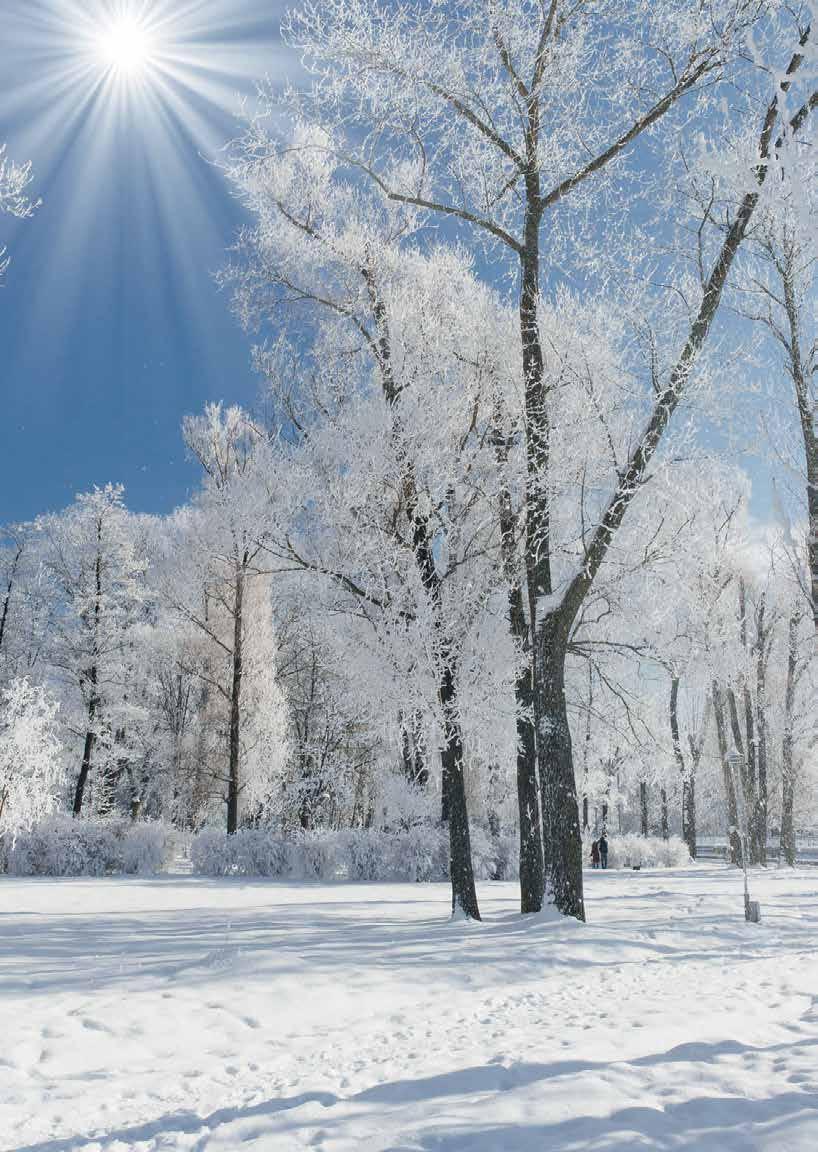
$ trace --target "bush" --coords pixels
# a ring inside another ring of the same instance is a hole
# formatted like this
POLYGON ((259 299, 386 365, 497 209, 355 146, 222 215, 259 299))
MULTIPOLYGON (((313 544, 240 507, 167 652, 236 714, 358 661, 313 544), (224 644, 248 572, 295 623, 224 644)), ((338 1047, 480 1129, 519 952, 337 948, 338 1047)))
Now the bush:
POLYGON ((64 814, 48 818, 27 831, 19 833, 13 843, 7 846, 2 863, 9 874, 20 876, 101 876, 113 874, 155 874, 164 870, 170 860, 174 845, 173 830, 160 822, 136 823, 121 819, 75 819, 64 814))
MULTIPOLYGON (((444 828, 428 825, 420 825, 410 829, 389 832, 369 829, 323 830, 303 833, 288 839, 268 830, 244 828, 231 836, 211 829, 204 830, 191 843, 191 859, 195 873, 212 876, 235 875, 277 877, 297 880, 411 882, 445 881, 448 877, 448 833, 444 828)), ((506 859, 507 843, 496 844, 483 829, 476 826, 471 832, 475 872, 478 879, 496 879, 500 861, 506 859)))

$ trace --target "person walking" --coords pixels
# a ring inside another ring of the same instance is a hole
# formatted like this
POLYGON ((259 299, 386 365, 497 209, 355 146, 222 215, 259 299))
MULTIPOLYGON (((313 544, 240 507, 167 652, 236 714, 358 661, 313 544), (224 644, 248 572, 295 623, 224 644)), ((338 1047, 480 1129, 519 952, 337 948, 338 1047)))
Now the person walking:
POLYGON ((608 863, 608 843, 604 831, 598 842, 598 848, 602 869, 607 869, 608 863))
POLYGON ((591 846, 591 861, 593 869, 598 869, 600 865, 600 855, 599 844, 597 840, 594 840, 591 846))

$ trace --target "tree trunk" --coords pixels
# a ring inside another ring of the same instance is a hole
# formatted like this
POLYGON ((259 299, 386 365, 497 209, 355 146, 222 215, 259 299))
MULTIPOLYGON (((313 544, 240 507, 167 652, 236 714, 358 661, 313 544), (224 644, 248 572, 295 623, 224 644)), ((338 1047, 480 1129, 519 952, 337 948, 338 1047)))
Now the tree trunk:
POLYGON ((667 796, 666 788, 662 786, 660 792, 660 803, 661 835, 664 840, 669 839, 669 820, 667 796))
POLYGON ((228 790, 227 801, 227 835, 235 833, 238 827, 240 782, 240 715, 243 668, 243 603, 245 572, 242 563, 238 562, 235 574, 235 592, 233 617, 234 627, 232 663, 232 677, 230 703, 228 790))
MULTIPOLYGON (((96 738, 93 726, 96 709, 96 697, 92 695, 88 709, 88 725, 85 736, 82 762, 76 785, 73 806, 73 814, 76 818, 81 814, 85 789, 91 766, 93 750, 96 738)), ((96 684, 96 669, 92 669, 93 683, 96 684)))
POLYGON ((785 701, 784 729, 782 739, 782 811, 780 841, 780 851, 789 866, 794 866, 796 862, 796 844, 794 824, 794 808, 795 778, 793 752, 793 720, 795 693, 797 677, 797 638, 799 619, 797 612, 790 616, 788 631, 788 656, 785 701))
MULTIPOLYGON (((730 687, 727 692, 728 711, 733 739, 736 750, 740 757, 740 784, 743 794, 745 818, 748 826, 745 830, 747 834, 748 864, 757 863, 757 844, 753 834, 754 826, 754 816, 756 809, 756 797, 755 778, 748 760, 749 754, 745 746, 737 702, 734 690, 730 687)), ((745 709, 745 721, 748 714, 745 709)))
POLYGON ((450 848, 450 873, 452 892, 452 913, 454 917, 461 916, 480 921, 473 870, 463 764, 463 749, 460 723, 456 708, 456 694, 453 662, 450 657, 442 662, 446 673, 440 684, 440 697, 444 720, 444 743, 442 758, 446 783, 450 848))
POLYGON ((417 711, 410 714, 402 714, 400 718, 402 745, 402 757, 404 774, 409 781, 421 788, 425 788, 428 783, 428 770, 421 726, 421 716, 417 711))
POLYGON ((502 478, 499 497, 499 520, 503 566, 509 585, 508 599, 510 632, 526 662, 515 682, 516 724, 517 744, 516 773, 520 843, 519 860, 520 904, 522 914, 538 912, 542 906, 544 887, 543 845, 537 769, 536 734, 534 724, 534 699, 530 633, 525 611, 525 602, 517 570, 515 522, 510 492, 504 476, 508 461, 509 441, 502 433, 500 412, 495 412, 493 443, 502 478))
MULTIPOLYGON (((682 748, 678 718, 678 697, 680 685, 680 677, 674 674, 671 679, 669 710, 670 725, 675 759, 682 778, 682 835, 692 858, 696 859, 695 774, 695 758, 691 757, 691 765, 688 771, 682 748)), ((663 836, 667 838, 666 830, 666 811, 663 820, 663 836)))
POLYGON ((574 773, 571 736, 566 707, 565 686, 566 634, 561 622, 553 616, 545 620, 538 633, 538 657, 540 661, 538 754, 540 762, 540 779, 547 872, 546 882, 549 893, 558 911, 581 920, 585 920, 582 867, 582 844, 578 802, 574 773))
POLYGON ((726 802, 727 806, 729 851, 731 863, 740 866, 742 861, 741 838, 739 829, 737 800, 733 776, 730 764, 723 696, 719 684, 714 680, 712 686, 713 707, 726 802))
POLYGON ((799 309, 794 277, 795 271, 791 260, 784 270, 783 281, 784 303, 787 316, 790 337, 785 346, 789 355, 790 369, 794 385, 805 454, 808 522, 808 560, 810 576, 811 603, 815 627, 818 632, 818 431, 816 427, 816 414, 802 354, 799 309))
POLYGON ((765 623, 765 601, 762 595, 757 611, 756 626, 756 721, 757 743, 757 774, 756 807, 754 818, 758 861, 765 865, 767 861, 768 785, 767 776, 768 741, 767 736, 767 699, 766 684, 767 658, 769 650, 768 630, 765 623))
POLYGON ((647 785, 646 781, 641 781, 639 785, 640 803, 640 830, 643 837, 647 838, 649 834, 648 807, 648 798, 647 785))

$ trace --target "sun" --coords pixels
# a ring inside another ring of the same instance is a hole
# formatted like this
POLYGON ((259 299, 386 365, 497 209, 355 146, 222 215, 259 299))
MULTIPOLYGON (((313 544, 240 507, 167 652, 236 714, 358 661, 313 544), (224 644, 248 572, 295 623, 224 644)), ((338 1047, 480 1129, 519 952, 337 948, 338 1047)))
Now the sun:
POLYGON ((154 47, 147 25, 135 17, 127 14, 118 17, 101 29, 98 35, 96 47, 99 58, 105 67, 128 76, 136 76, 145 72, 151 64, 154 47))

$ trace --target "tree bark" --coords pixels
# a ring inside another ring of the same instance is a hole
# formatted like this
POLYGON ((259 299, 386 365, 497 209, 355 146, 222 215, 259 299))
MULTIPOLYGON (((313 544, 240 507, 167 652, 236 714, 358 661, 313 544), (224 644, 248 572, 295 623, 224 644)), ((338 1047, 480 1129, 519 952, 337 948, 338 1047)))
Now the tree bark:
POLYGON ((245 572, 242 564, 239 560, 236 565, 234 594, 233 629, 232 676, 230 700, 228 789, 227 800, 227 832, 229 836, 238 830, 240 782, 240 716, 243 669, 243 603, 245 572))
POLYGON ((712 696, 719 754, 722 770, 728 818, 728 835, 730 862, 741 867, 742 858, 741 839, 739 829, 737 800, 734 781, 729 758, 726 723, 723 696, 718 682, 714 680, 712 686, 712 696))
POLYGON ((493 443, 502 478, 499 497, 499 520, 503 566, 509 586, 508 599, 510 632, 526 661, 515 682, 517 752, 516 773, 520 843, 519 860, 520 905, 522 914, 538 912, 542 906, 544 887, 543 845, 536 755, 536 736, 534 724, 534 700, 530 634, 525 609, 525 602, 517 570, 515 521, 510 493, 505 477, 509 446, 507 438, 502 435, 500 414, 496 412, 493 443))
POLYGON ((790 617, 788 629, 788 655, 785 697, 785 706, 784 729, 782 739, 782 813, 780 839, 780 851, 789 866, 796 866, 796 843, 794 823, 795 774, 793 752, 793 727, 795 694, 797 678, 797 639, 799 620, 798 612, 794 612, 790 617))
POLYGON ((640 830, 643 837, 647 838, 649 834, 648 807, 648 798, 647 785, 646 781, 641 781, 639 785, 640 803, 640 830))
POLYGON ((769 647, 769 637, 765 619, 766 604, 763 595, 757 609, 756 628, 756 740, 757 770, 756 806, 754 815, 756 844, 758 861, 764 865, 767 861, 768 785, 767 775, 768 761, 766 676, 769 647))
POLYGON ((442 756, 448 795, 448 820, 450 847, 450 875, 452 891, 452 915, 481 920, 474 880, 464 774, 461 728, 457 711, 453 659, 444 660, 446 675, 440 686, 440 697, 444 719, 444 745, 442 756))
POLYGON ((682 836, 688 848, 691 858, 695 859, 697 850, 696 839, 695 787, 695 759, 691 757, 691 764, 689 770, 686 764, 681 742, 678 715, 678 697, 680 685, 680 676, 672 675, 669 708, 670 726, 675 759, 682 779, 682 836))
POLYGON ((99 704, 98 691, 99 672, 97 663, 100 651, 99 631, 102 607, 102 559, 101 552, 102 524, 97 522, 97 552, 95 560, 95 594, 92 631, 92 663, 87 677, 90 688, 88 700, 88 722, 84 744, 83 757, 74 795, 73 814, 76 818, 81 813, 87 780, 90 771, 95 740, 94 723, 99 704))
MULTIPOLYGON (((808 522, 808 555, 811 601, 814 623, 818 632, 818 431, 816 427, 816 415, 810 392, 801 345, 800 319, 792 263, 790 261, 784 268, 782 277, 785 308, 790 336, 786 345, 795 392, 805 454, 808 522)), ((818 370, 818 363, 811 370, 818 370)))
POLYGON ((565 699, 565 670, 567 635, 552 615, 542 623, 538 641, 541 663, 540 672, 538 720, 538 748, 540 752, 540 781, 547 868, 547 887, 557 909, 564 914, 585 920, 582 866, 582 840, 572 750, 572 744, 565 699))
MULTIPOLYGON (((89 700, 88 713, 88 725, 85 736, 83 754, 80 771, 76 783, 73 806, 73 814, 76 818, 81 814, 87 781, 91 766, 93 750, 96 738, 93 727, 97 703, 95 694, 89 700)), ((91 670, 92 683, 96 686, 96 667, 91 670)))

